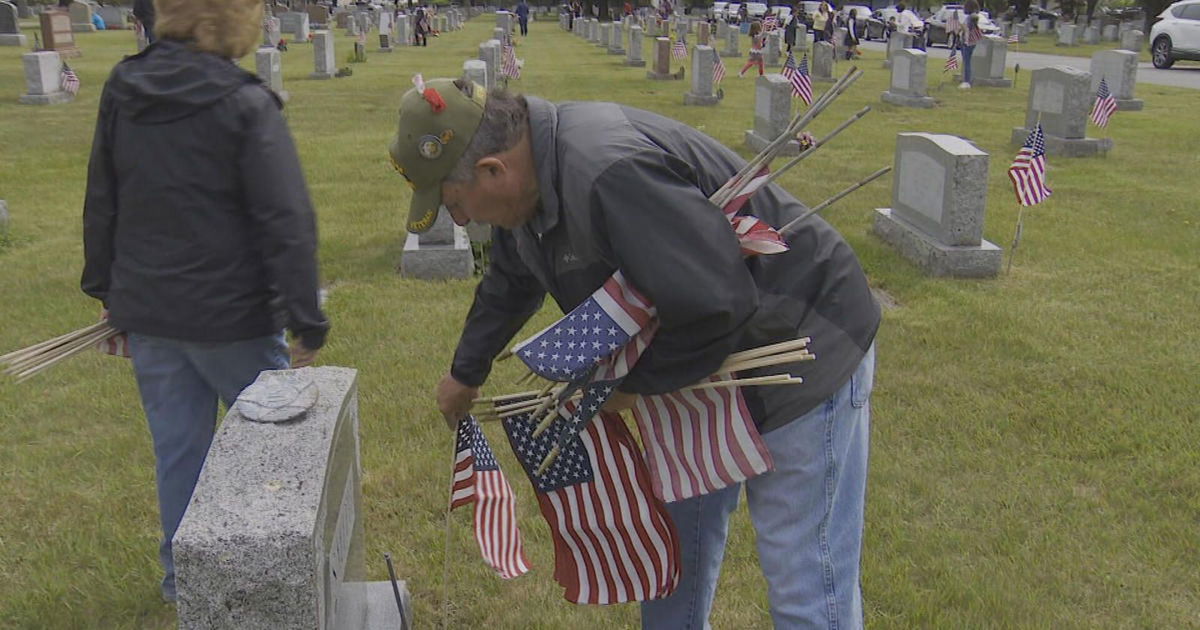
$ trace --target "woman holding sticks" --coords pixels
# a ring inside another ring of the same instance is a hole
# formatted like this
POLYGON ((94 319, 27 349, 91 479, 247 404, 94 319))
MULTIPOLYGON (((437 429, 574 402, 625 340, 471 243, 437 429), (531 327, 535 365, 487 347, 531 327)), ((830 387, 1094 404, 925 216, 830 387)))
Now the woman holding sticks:
POLYGON ((84 292, 102 302, 113 327, 129 332, 133 367, 153 442, 162 533, 163 599, 174 601, 175 588, 171 540, 190 498, 214 432, 219 399, 229 406, 262 370, 287 368, 290 360, 282 329, 292 331, 291 366, 311 365, 330 327, 318 304, 315 218, 297 155, 274 92, 232 61, 255 49, 263 13, 262 0, 156 0, 158 41, 116 65, 102 93, 89 167, 84 212, 85 265, 81 282, 84 292))

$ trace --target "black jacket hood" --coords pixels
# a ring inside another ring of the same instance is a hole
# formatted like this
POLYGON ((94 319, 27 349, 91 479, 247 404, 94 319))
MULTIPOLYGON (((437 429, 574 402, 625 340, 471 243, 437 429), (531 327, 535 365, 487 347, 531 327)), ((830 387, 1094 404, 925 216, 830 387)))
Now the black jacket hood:
POLYGON ((125 59, 115 67, 108 81, 108 90, 118 105, 121 112, 141 124, 158 124, 170 122, 191 116, 211 106, 229 94, 248 84, 262 83, 256 76, 244 70, 231 61, 213 54, 193 50, 187 42, 166 39, 157 41, 138 54, 125 59))

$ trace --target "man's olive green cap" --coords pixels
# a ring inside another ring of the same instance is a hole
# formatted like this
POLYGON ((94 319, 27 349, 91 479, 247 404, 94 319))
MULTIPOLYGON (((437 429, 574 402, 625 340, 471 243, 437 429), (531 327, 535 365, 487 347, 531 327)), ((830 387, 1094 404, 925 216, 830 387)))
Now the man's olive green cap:
POLYGON ((425 232, 432 227, 442 203, 441 185, 464 153, 480 124, 486 99, 485 89, 465 79, 433 79, 422 82, 416 79, 418 86, 405 93, 401 100, 397 132, 389 147, 392 164, 414 190, 406 230, 415 233, 425 232), (465 86, 467 94, 459 85, 465 86))

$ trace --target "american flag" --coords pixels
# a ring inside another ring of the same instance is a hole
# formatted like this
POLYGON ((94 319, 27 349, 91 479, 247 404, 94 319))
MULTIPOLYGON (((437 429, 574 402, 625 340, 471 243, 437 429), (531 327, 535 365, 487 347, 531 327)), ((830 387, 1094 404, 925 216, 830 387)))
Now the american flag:
POLYGON ((81 83, 78 77, 70 67, 70 66, 64 63, 61 70, 60 77, 60 81, 61 89, 73 96, 77 94, 80 88, 81 83))
POLYGON ((1019 35, 1015 31, 1009 35, 1007 41, 1008 43, 1013 44, 1019 43, 1019 35))
POLYGON ((451 502, 451 509, 474 503, 474 534, 484 560, 503 578, 508 579, 520 576, 529 570, 515 516, 515 499, 512 489, 498 465, 489 444, 478 423, 473 417, 468 416, 459 421, 451 502))
POLYGON ((958 58, 956 53, 956 49, 952 48, 943 69, 943 73, 953 70, 958 70, 959 66, 958 58))
POLYGON ((719 55, 714 54, 714 59, 715 59, 712 79, 714 86, 719 85, 725 76, 726 74, 726 69, 724 63, 719 55))
POLYGON ((1051 195, 1052 190, 1047 187, 1045 180, 1045 146, 1043 130, 1039 122, 1019 151, 1008 171, 1009 178, 1013 182, 1016 196, 1020 205, 1025 206, 1034 205, 1043 201, 1051 195))
POLYGON ((1094 105, 1090 115, 1091 121, 1101 128, 1106 127, 1111 117, 1117 109, 1117 104, 1115 98, 1112 94, 1107 85, 1106 78, 1103 77, 1099 85, 1094 105))
POLYGON ((105 339, 96 344, 97 349, 102 353, 122 358, 130 358, 132 357, 129 345, 128 335, 125 331, 105 339))
MULTIPOLYGON (((639 397, 633 411, 645 449, 645 454, 656 496, 666 502, 672 502, 708 493, 766 472, 774 466, 771 457, 756 429, 739 389, 734 386, 639 397)), ((727 374, 710 380, 727 379, 727 374)))
MULTIPOLYGON (((552 430, 533 437, 535 423, 528 414, 507 418, 503 422, 509 441, 536 491, 540 510, 550 528, 555 550, 555 581, 565 588, 564 597, 571 602, 585 604, 608 604, 655 599, 667 596, 676 588, 680 575, 679 541, 674 526, 661 501, 656 498, 638 447, 619 415, 604 412, 588 425, 541 476, 535 471, 557 440, 552 430)), ((574 410, 569 402, 560 415, 569 416, 574 410)))
POLYGON ((688 54, 686 40, 681 37, 676 40, 672 46, 672 58, 677 60, 686 59, 688 54))
POLYGON ((763 32, 769 32, 773 30, 777 27, 777 19, 774 14, 770 14, 764 18, 762 28, 763 32))
POLYGON ((502 65, 501 72, 503 76, 513 79, 520 79, 521 72, 519 63, 516 57, 514 49, 510 42, 506 42, 502 49, 502 65))
POLYGON ((513 353, 535 373, 545 379, 560 382, 574 380, 586 375, 593 367, 622 348, 656 316, 656 309, 629 284, 622 273, 618 271, 595 292, 561 319, 532 337, 513 347, 513 353))
POLYGON ((812 99, 812 87, 811 78, 808 71, 807 53, 806 53, 798 67, 793 54, 789 52, 784 66, 782 72, 783 76, 788 79, 792 86, 792 91, 794 95, 799 97, 804 101, 806 105, 811 105, 812 99))

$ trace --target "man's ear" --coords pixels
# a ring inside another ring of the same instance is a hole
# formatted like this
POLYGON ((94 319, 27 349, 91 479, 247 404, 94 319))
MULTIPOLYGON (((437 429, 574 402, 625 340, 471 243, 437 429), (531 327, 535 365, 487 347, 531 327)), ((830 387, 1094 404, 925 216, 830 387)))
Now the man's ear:
POLYGON ((498 177, 504 175, 508 169, 502 160, 494 156, 486 156, 477 161, 475 167, 477 176, 486 175, 492 177, 498 177))

